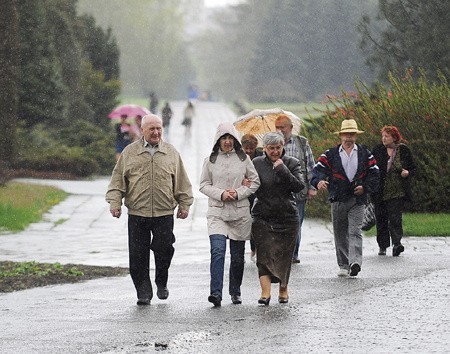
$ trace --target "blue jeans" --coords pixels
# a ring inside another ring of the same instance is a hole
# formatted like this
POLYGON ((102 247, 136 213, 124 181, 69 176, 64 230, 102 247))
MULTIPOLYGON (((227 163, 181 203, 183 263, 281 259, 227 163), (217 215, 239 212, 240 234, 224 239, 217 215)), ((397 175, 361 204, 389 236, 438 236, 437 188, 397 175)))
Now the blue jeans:
POLYGON ((299 226, 298 236, 293 258, 295 259, 298 258, 301 239, 301 233, 302 225, 304 218, 305 209, 306 201, 297 201, 296 204, 298 210, 299 226))
MULTIPOLYGON (((211 278, 210 285, 210 294, 218 295, 222 298, 223 279, 226 248, 226 236, 218 234, 210 235, 210 250, 211 254, 210 273, 211 278)), ((230 250, 231 258, 229 274, 229 295, 241 295, 240 288, 242 283, 244 268, 245 241, 236 241, 230 239, 230 250)))

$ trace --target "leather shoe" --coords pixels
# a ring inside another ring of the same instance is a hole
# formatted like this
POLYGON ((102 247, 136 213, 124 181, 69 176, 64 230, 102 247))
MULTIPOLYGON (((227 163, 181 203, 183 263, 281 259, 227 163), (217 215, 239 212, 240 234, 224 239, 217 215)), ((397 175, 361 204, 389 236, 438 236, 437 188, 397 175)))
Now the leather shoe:
POLYGON ((241 296, 236 294, 235 294, 231 296, 231 300, 233 304, 241 304, 242 302, 241 296))
POLYGON ((396 257, 400 255, 404 250, 404 246, 400 243, 401 244, 395 245, 393 247, 393 256, 396 257))
POLYGON ((352 276, 357 276, 357 275, 361 270, 361 266, 357 263, 355 262, 350 265, 350 271, 349 275, 352 276))
POLYGON ((151 301, 150 298, 139 298, 137 302, 137 305, 150 305, 151 301))
POLYGON ((157 297, 162 300, 163 300, 167 299, 169 295, 169 291, 167 287, 166 286, 162 286, 157 288, 157 297))
POLYGON ((267 306, 269 305, 271 297, 262 297, 258 300, 258 304, 261 304, 267 306))
POLYGON ((220 307, 221 305, 221 300, 220 296, 215 294, 211 294, 208 298, 208 301, 212 303, 216 307, 220 307))
POLYGON ((300 259, 298 258, 293 258, 292 263, 296 264, 300 263, 300 259))
POLYGON ((278 302, 281 304, 283 304, 288 303, 288 299, 290 298, 286 297, 283 297, 279 296, 278 298, 278 302))
POLYGON ((379 250, 378 255, 382 256, 386 255, 386 248, 381 248, 380 246, 379 250))

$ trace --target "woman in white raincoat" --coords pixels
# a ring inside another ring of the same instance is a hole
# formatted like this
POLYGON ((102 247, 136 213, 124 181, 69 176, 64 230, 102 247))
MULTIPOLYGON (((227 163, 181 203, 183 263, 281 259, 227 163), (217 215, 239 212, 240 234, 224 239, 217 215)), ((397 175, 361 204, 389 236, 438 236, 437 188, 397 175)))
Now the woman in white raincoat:
POLYGON ((249 209, 248 197, 256 191, 260 184, 258 175, 250 159, 242 149, 235 129, 231 122, 219 123, 215 136, 213 150, 209 157, 205 159, 202 170, 199 191, 209 197, 207 217, 211 256, 210 271, 210 295, 207 300, 217 306, 221 306, 226 246, 226 240, 230 239, 230 250, 231 258, 229 274, 229 292, 233 305, 242 303, 240 288, 243 276, 244 266, 245 241, 250 239, 252 221, 249 209), (250 182, 250 188, 242 184, 244 178, 250 182))

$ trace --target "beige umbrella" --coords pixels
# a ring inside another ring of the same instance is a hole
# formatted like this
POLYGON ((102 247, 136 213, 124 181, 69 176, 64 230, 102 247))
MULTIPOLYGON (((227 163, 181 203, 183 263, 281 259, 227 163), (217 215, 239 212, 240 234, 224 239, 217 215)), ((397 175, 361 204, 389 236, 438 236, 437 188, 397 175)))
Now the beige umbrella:
POLYGON ((297 116, 291 112, 283 110, 279 108, 275 108, 271 109, 256 109, 240 117, 233 123, 241 138, 244 134, 253 134, 258 140, 258 145, 262 147, 262 138, 267 133, 276 131, 275 126, 275 122, 278 117, 282 115, 288 116, 291 120, 293 124, 293 134, 298 135, 300 131, 302 120, 297 116))

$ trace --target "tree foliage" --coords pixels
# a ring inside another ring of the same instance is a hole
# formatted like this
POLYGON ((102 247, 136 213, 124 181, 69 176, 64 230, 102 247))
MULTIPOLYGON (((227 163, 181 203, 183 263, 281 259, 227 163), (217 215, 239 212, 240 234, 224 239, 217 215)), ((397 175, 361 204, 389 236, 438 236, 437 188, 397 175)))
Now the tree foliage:
POLYGON ((245 97, 253 101, 302 101, 316 99, 328 93, 337 93, 343 88, 348 89, 353 86, 353 82, 356 77, 370 79, 369 71, 365 66, 358 45, 357 22, 363 13, 374 11, 374 1, 330 0, 309 0, 303 1, 293 0, 279 1, 273 0, 247 1, 224 11, 219 21, 215 18, 195 42, 196 62, 211 63, 207 67, 198 65, 200 72, 201 86, 208 87, 229 99, 245 97))
POLYGON ((448 70, 450 61, 450 22, 447 17, 450 12, 450 2, 439 0, 379 0, 379 11, 377 17, 364 16, 358 27, 361 34, 361 47, 365 49, 367 56, 367 62, 377 73, 380 80, 387 80, 389 70, 401 72, 411 67, 423 69, 429 79, 437 79, 436 73, 439 68, 445 76, 449 78, 448 70))
POLYGON ((16 140, 15 135, 15 129, 18 104, 18 88, 17 84, 19 76, 19 20, 16 0, 0 0, 0 7, 3 11, 0 11, 0 43, 9 50, 0 50, 0 107, 2 107, 0 114, 0 185, 4 184, 7 178, 6 171, 9 170, 15 151, 16 140))

